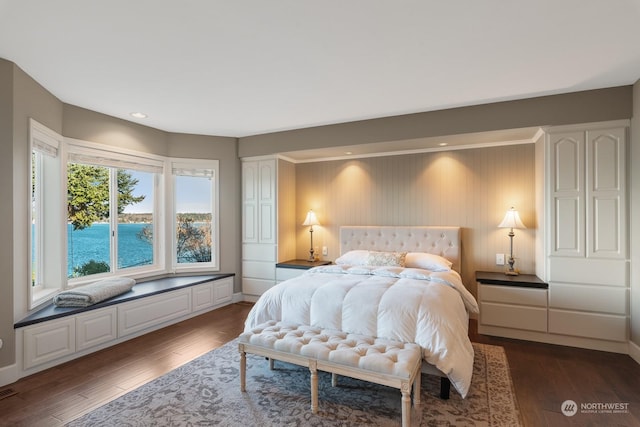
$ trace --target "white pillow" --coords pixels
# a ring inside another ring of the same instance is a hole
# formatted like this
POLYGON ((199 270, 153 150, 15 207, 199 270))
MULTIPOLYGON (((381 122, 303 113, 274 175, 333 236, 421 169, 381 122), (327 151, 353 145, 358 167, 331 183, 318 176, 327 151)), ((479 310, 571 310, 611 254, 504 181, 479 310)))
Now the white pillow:
POLYGON ((412 268, 418 268, 433 271, 447 271, 451 270, 452 263, 448 260, 440 256, 434 254, 423 252, 408 252, 405 261, 405 267, 412 268))
POLYGON ((335 263, 339 265, 353 265, 355 266, 366 265, 369 254, 369 250, 353 250, 347 252, 335 260, 335 263))

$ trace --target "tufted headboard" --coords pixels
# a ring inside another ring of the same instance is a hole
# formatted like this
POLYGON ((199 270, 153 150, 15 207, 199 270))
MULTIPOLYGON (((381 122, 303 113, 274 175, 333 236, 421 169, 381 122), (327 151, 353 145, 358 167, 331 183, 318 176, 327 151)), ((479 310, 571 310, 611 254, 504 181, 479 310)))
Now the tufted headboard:
POLYGON ((426 252, 440 255, 453 263, 452 269, 460 272, 461 260, 460 242, 461 238, 460 227, 446 226, 341 226, 340 231, 340 251, 342 255, 350 250, 399 251, 406 252, 426 252))

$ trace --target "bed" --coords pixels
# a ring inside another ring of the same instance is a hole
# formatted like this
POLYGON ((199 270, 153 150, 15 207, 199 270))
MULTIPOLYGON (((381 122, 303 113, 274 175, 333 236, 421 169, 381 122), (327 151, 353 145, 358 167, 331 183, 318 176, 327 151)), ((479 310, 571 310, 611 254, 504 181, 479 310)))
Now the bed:
POLYGON ((269 320, 309 325, 327 329, 417 343, 422 348, 423 372, 447 377, 462 397, 466 397, 471 381, 474 353, 468 334, 469 313, 478 311, 477 302, 464 286, 460 274, 460 228, 423 226, 408 227, 380 226, 345 226, 340 228, 340 257, 331 265, 312 268, 302 275, 285 281, 271 288, 261 296, 249 313, 245 323, 245 332, 269 320))

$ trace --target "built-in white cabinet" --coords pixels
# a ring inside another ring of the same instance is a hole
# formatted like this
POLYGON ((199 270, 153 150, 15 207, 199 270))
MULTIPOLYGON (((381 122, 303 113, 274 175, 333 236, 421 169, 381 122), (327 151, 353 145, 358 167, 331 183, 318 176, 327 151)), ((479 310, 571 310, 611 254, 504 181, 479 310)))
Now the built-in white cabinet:
POLYGON ((547 277, 549 284, 549 296, 548 333, 624 344, 628 341, 629 261, 628 247, 627 169, 626 159, 628 127, 625 122, 551 128, 547 130, 547 202, 548 226, 547 277))
POLYGON ((94 309, 18 328, 20 336, 19 343, 23 353, 23 371, 31 373, 120 342, 230 303, 233 297, 233 277, 225 277, 200 284, 181 288, 120 303, 102 308, 94 309))
POLYGON ((242 166, 242 288, 244 295, 259 296, 276 283, 276 264, 279 260, 295 257, 295 224, 292 219, 295 208, 295 171, 292 163, 273 157, 257 158, 243 159, 242 166))
POLYGON ((75 318, 62 318, 33 326, 24 329, 23 367, 26 369, 57 359, 74 354, 76 350, 76 322, 75 318))

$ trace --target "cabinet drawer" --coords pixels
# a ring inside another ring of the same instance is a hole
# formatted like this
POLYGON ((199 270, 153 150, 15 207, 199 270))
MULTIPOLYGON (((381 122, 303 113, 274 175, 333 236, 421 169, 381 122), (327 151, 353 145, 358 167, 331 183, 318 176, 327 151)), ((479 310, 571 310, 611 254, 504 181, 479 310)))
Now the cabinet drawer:
POLYGON ((118 308, 118 336, 121 337, 148 329, 158 329, 164 322, 187 315, 191 312, 191 289, 183 289, 167 293, 122 304, 118 308))
POLYGON ((261 295, 269 289, 275 285, 275 281, 271 280, 267 280, 247 278, 243 278, 242 287, 244 294, 251 295, 261 295))
POLYGON ((297 277, 305 273, 307 270, 303 269, 291 268, 276 268, 276 281, 279 282, 292 278, 297 277))
POLYGON ((603 314, 578 312, 565 310, 549 309, 549 332, 559 334, 624 342, 628 340, 627 325, 627 320, 626 316, 619 316, 603 314))
POLYGON ((26 327, 23 332, 24 348, 24 370, 65 356, 72 355, 75 351, 75 330, 76 322, 74 317, 68 317, 63 319, 53 321, 49 321, 35 326, 26 327))
POLYGON ((534 331, 547 332, 547 308, 543 308, 522 306, 517 306, 497 303, 483 302, 480 305, 480 324, 486 325, 534 331))
POLYGON ((552 283, 549 290, 549 307, 554 308, 573 310, 579 310, 622 315, 627 315, 627 297, 628 289, 617 287, 606 287, 571 285, 552 283))
POLYGON ((270 262, 247 261, 243 261, 242 266, 242 273, 243 277, 248 277, 260 279, 275 280, 276 269, 274 263, 270 262))
POLYGON ((76 323, 76 345, 77 351, 83 350, 91 347, 117 339, 117 311, 115 307, 108 307, 102 309, 88 312, 77 316, 76 323))
POLYGON ((498 286, 479 284, 479 289, 481 301, 488 301, 509 304, 514 304, 532 306, 547 307, 547 289, 542 289, 526 288, 510 286, 498 286))

